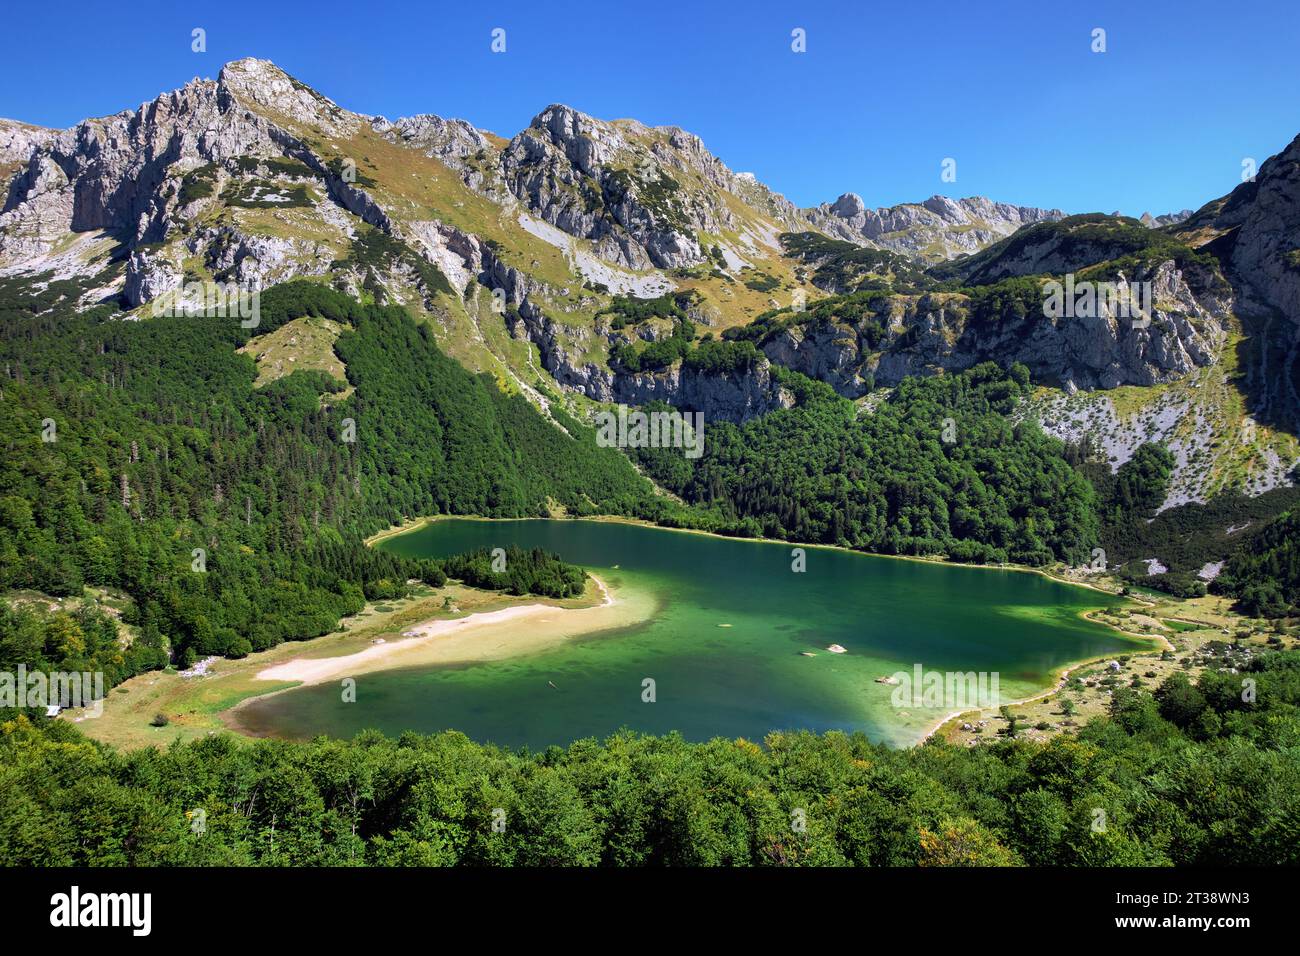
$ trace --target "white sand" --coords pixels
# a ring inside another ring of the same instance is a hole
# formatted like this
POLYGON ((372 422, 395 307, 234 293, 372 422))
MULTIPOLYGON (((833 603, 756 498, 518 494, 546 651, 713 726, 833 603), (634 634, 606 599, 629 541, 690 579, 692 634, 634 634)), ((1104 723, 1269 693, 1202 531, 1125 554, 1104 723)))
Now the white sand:
POLYGON ((594 577, 605 598, 601 605, 588 608, 568 609, 545 604, 522 605, 448 620, 431 620, 404 632, 408 637, 376 644, 350 655, 322 658, 297 658, 261 670, 255 679, 315 684, 334 679, 403 666, 495 660, 540 650, 578 636, 633 623, 648 616, 649 607, 645 600, 617 601, 603 583, 594 577))

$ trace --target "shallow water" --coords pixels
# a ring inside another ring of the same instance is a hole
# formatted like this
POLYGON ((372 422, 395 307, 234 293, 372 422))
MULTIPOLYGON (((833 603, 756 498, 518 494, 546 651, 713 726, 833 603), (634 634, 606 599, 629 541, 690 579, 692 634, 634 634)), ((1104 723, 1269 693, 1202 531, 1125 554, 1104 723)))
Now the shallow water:
POLYGON ((925 699, 894 706, 895 689, 874 679, 921 666, 927 671, 994 673, 1003 703, 1047 689, 1056 670, 1073 661, 1128 652, 1146 645, 1079 618, 1080 611, 1113 603, 1107 596, 1026 573, 906 561, 818 548, 806 548, 806 571, 793 572, 792 546, 726 539, 612 522, 448 519, 382 542, 379 546, 400 554, 438 556, 478 547, 541 546, 592 570, 624 595, 658 608, 644 623, 585 636, 528 656, 488 663, 414 667, 359 676, 356 702, 344 703, 336 682, 297 689, 251 703, 240 711, 240 724, 249 731, 290 737, 349 736, 369 726, 391 733, 456 729, 477 740, 537 748, 610 733, 624 726, 651 733, 679 732, 689 739, 742 736, 757 740, 773 729, 860 730, 874 739, 909 745, 944 713, 983 701, 925 699), (830 644, 843 645, 847 654, 827 653, 830 644))

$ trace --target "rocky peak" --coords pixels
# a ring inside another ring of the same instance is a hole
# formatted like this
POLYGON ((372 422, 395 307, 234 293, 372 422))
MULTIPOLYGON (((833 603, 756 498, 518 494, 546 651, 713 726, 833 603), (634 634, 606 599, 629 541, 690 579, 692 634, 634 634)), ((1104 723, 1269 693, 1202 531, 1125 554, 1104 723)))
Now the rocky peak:
POLYGON ((391 122, 383 117, 373 117, 370 122, 371 128, 393 142, 420 151, 459 173, 464 183, 474 190, 499 201, 508 195, 502 183, 498 149, 490 138, 470 123, 461 119, 447 119, 431 114, 420 114, 391 122))
POLYGON ((1215 244, 1226 257, 1232 277, 1244 287, 1247 307, 1275 309, 1300 326, 1300 139, 1299 135, 1280 153, 1268 159, 1260 166, 1254 181, 1242 183, 1228 196, 1209 205, 1183 224, 1187 230, 1207 229, 1218 235, 1215 244))
POLYGON ((217 84, 222 92, 247 107, 268 110, 316 127, 334 136, 352 135, 362 123, 361 117, 344 109, 333 101, 298 81, 269 61, 252 58, 244 58, 227 63, 220 71, 217 84))
POLYGON ((371 122, 372 128, 397 141, 426 151, 429 155, 462 159, 493 147, 487 137, 470 123, 461 119, 447 119, 431 114, 419 114, 390 122, 382 117, 375 117, 371 122))
POLYGON ((886 249, 926 261, 941 261, 977 251, 1031 223, 1063 218, 1064 212, 995 202, 983 197, 956 199, 935 195, 922 202, 868 209, 857 194, 845 193, 837 201, 803 211, 811 223, 829 235, 871 248, 886 249))
POLYGON ((629 144, 612 125, 600 122, 585 114, 563 104, 553 104, 533 118, 529 128, 515 139, 522 143, 528 143, 539 134, 550 144, 562 152, 578 171, 589 176, 595 175, 618 151, 629 149, 629 144))
POLYGON ((686 267, 705 261, 707 246, 724 244, 719 235, 726 231, 773 235, 783 229, 807 228, 795 206, 757 182, 752 175, 737 175, 711 153, 699 137, 677 127, 649 127, 633 120, 603 121, 558 103, 536 115, 529 127, 509 142, 500 159, 507 188, 536 215, 569 234, 592 240, 600 257, 633 269, 686 267), (737 198, 754 213, 738 212, 724 194, 737 198))
POLYGON ((1186 220, 1193 215, 1193 210, 1185 209, 1180 211, 1154 216, 1148 211, 1144 211, 1138 219, 1141 223, 1149 228, 1158 228, 1166 226, 1176 225, 1186 220))
POLYGON ((841 195, 829 208, 829 213, 839 219, 853 221, 865 216, 866 208, 862 198, 857 194, 850 192, 841 195))

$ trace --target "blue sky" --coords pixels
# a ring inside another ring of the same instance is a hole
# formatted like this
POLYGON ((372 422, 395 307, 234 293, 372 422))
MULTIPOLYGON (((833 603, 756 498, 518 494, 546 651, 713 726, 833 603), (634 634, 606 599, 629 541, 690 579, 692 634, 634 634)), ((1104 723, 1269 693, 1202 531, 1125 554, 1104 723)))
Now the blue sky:
POLYGON ((709 2, 599 3, 284 2, 189 4, 143 0, 124 5, 76 0, 62 3, 14 3, 5 11, 5 56, 0 59, 0 116, 60 127, 139 104, 196 76, 215 77, 223 62, 244 56, 266 57, 351 110, 394 117, 420 112, 460 117, 509 137, 549 103, 562 101, 602 118, 628 117, 690 129, 733 169, 749 171, 802 206, 854 191, 874 206, 943 195, 985 195, 1008 202, 1084 211, 1163 212, 1202 204, 1237 185, 1245 156, 1261 161, 1300 134, 1300 2, 1264 0, 1239 5, 1205 0, 901 2, 709 2), (191 29, 206 29, 207 53, 191 52, 191 29), (791 30, 806 30, 807 53, 791 52, 791 30), (506 53, 491 53, 491 30, 506 30, 506 53), (942 160, 956 159, 957 182, 940 181, 942 160), (1091 52, 1093 28, 1106 29, 1106 53, 1091 52))

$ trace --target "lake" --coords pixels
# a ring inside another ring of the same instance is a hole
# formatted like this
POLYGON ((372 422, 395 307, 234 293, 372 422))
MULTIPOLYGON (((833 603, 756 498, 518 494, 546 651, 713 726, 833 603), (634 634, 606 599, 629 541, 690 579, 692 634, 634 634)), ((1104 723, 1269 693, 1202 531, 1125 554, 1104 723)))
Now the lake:
POLYGON ((238 720, 247 731, 288 737, 349 736, 370 726, 389 734, 459 730, 475 740, 534 749, 612 733, 622 727, 658 734, 677 731, 692 741, 718 736, 761 740, 772 729, 855 730, 896 745, 912 744, 953 707, 953 698, 893 700, 897 689, 875 679, 900 672, 993 674, 1003 703, 1046 690, 1061 667, 1080 660, 1125 653, 1151 646, 1079 617, 1085 609, 1117 604, 1117 599, 1030 573, 893 559, 826 548, 806 548, 800 572, 791 545, 738 540, 604 521, 445 519, 381 542, 378 547, 407 556, 443 556, 479 547, 540 546, 599 575, 621 599, 641 601, 648 620, 582 637, 528 656, 469 665, 410 667, 359 676, 356 702, 344 703, 337 683, 303 687, 248 703, 238 720), (842 655, 826 651, 834 643, 846 649, 842 655))

